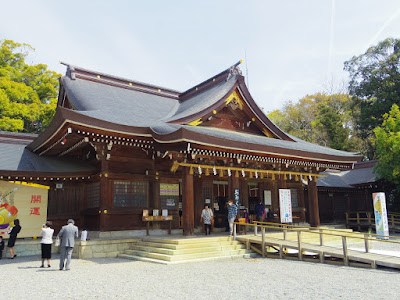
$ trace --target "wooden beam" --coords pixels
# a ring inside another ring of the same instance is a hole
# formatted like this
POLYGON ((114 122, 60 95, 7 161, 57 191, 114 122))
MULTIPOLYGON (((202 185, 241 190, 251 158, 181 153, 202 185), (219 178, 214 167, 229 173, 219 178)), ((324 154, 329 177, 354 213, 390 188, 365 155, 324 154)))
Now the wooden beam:
POLYGON ((194 235, 194 194, 193 175, 189 173, 189 169, 185 168, 183 172, 183 190, 182 207, 183 229, 183 234, 186 236, 194 235))

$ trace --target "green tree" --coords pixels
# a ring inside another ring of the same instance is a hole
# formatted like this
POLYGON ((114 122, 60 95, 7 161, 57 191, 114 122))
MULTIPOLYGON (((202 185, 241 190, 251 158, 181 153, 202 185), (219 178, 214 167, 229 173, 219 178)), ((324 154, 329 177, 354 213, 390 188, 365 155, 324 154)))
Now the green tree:
POLYGON ((288 133, 306 141, 333 148, 335 149, 362 152, 362 145, 354 133, 354 123, 352 109, 352 102, 348 94, 341 93, 329 95, 322 93, 305 96, 296 103, 288 102, 281 111, 277 110, 272 112, 268 115, 272 121, 276 123, 281 129, 288 133))
POLYGON ((390 111, 393 104, 400 104, 400 74, 399 70, 400 64, 400 39, 389 38, 371 47, 364 53, 345 62, 344 69, 350 73, 349 91, 358 107, 357 126, 360 131, 361 138, 365 139, 372 136, 374 128, 382 124, 384 114, 390 111))
POLYGON ((59 84, 58 79, 61 75, 49 70, 45 64, 30 65, 26 64, 25 59, 34 49, 30 45, 17 43, 10 40, 0 40, 0 130, 12 131, 16 132, 19 131, 35 133, 39 133, 45 129, 54 115, 57 101, 57 97, 59 84))
POLYGON ((376 150, 377 163, 374 170, 382 180, 385 187, 388 209, 392 211, 400 212, 400 200, 399 202, 400 194, 400 113, 399 106, 394 104, 389 113, 384 114, 382 125, 374 129, 375 137, 373 140, 376 150))
POLYGON ((389 113, 384 114, 382 126, 374 128, 375 137, 376 155, 378 159, 375 169, 380 177, 396 185, 400 185, 400 112, 399 107, 394 103, 389 113))

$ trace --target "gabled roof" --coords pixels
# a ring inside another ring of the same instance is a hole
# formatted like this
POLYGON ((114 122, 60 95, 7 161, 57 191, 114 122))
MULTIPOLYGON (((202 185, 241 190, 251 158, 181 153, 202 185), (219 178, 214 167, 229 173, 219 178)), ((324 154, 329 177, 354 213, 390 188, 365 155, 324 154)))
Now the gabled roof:
POLYGON ((72 173, 89 172, 96 170, 96 168, 85 162, 76 160, 69 158, 58 158, 42 156, 31 152, 25 147, 38 135, 34 134, 0 132, 0 154, 0 174, 11 172, 25 171, 42 172, 72 173), (3 137, 11 137, 13 138, 6 139, 3 137))
POLYGON ((317 186, 326 188, 330 187, 341 188, 352 188, 363 185, 375 183, 379 180, 379 176, 374 173, 374 167, 377 161, 368 161, 355 164, 352 170, 329 172, 320 173, 328 176, 324 177, 319 177, 318 179, 317 186))
MULTIPOLYGON (((188 142, 215 147, 231 149, 236 146, 242 151, 312 160, 343 162, 350 165, 360 160, 361 155, 330 149, 302 141, 283 132, 260 110, 247 88, 237 64, 184 92, 177 91, 96 72, 69 65, 65 76, 61 77, 59 100, 56 114, 48 129, 27 148, 39 153, 52 145, 59 143, 58 139, 66 132, 69 126, 78 126, 104 132, 112 132, 129 137, 137 136, 150 138, 160 144, 173 144, 179 142, 188 142), (233 101, 238 102, 242 110, 259 130, 259 134, 202 126, 213 116, 225 108, 233 101)), ((61 146, 59 151, 64 151, 61 146)))

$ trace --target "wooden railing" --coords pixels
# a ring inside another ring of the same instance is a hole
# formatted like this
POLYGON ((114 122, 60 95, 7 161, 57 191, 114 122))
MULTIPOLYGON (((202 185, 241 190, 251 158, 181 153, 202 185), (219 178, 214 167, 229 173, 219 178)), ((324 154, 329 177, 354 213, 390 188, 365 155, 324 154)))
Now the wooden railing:
MULTIPOLYGON (((372 241, 382 243, 392 243, 400 245, 400 236, 386 236, 368 233, 363 234, 359 233, 354 233, 339 229, 327 229, 315 227, 305 227, 293 225, 277 223, 259 222, 245 224, 248 226, 254 227, 254 235, 258 236, 258 229, 261 229, 262 247, 260 255, 265 256, 266 247, 265 240, 265 234, 267 229, 271 229, 271 231, 282 231, 283 235, 282 239, 287 240, 287 232, 293 232, 297 233, 297 246, 299 259, 302 260, 302 235, 306 233, 319 235, 319 246, 324 246, 324 236, 334 236, 342 239, 342 248, 345 266, 349 264, 348 253, 348 239, 358 239, 364 241, 365 253, 370 252, 370 242, 372 241)), ((234 222, 234 227, 233 238, 236 239, 237 231, 236 227, 239 225, 243 225, 242 223, 234 222)))
MULTIPOLYGON (((373 212, 365 211, 355 211, 351 212, 346 212, 346 227, 348 228, 352 227, 356 227, 361 231, 362 228, 371 228, 375 226, 375 219, 374 214, 373 212)), ((399 229, 400 231, 400 213, 393 213, 389 212, 388 214, 388 218, 389 228, 394 229, 399 229)))

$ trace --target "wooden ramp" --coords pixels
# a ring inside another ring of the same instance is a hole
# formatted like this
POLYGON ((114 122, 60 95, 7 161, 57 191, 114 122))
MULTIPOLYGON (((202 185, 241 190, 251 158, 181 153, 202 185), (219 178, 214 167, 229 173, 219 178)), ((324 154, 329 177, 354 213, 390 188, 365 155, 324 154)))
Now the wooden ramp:
POLYGON ((236 236, 237 240, 245 244, 247 249, 253 250, 266 257, 278 254, 280 258, 291 255, 287 253, 287 249, 293 250, 290 252, 297 254, 299 260, 304 260, 305 257, 310 258, 318 257, 320 262, 324 262, 327 260, 342 260, 345 266, 354 263, 370 264, 373 269, 379 266, 400 269, 400 257, 396 257, 392 256, 354 250, 349 250, 346 245, 342 245, 342 247, 337 247, 313 244, 309 243, 290 240, 281 239, 267 235, 261 236, 244 235, 236 236))

